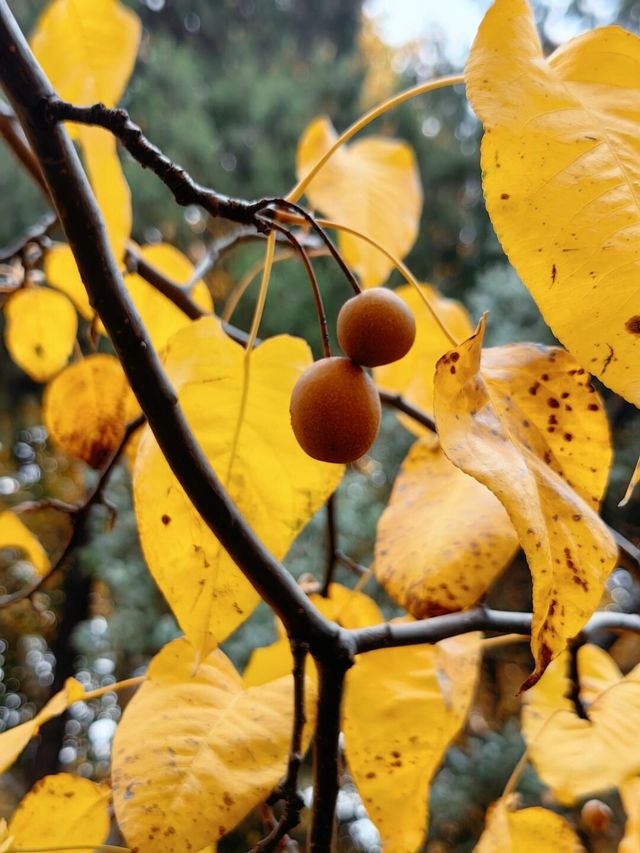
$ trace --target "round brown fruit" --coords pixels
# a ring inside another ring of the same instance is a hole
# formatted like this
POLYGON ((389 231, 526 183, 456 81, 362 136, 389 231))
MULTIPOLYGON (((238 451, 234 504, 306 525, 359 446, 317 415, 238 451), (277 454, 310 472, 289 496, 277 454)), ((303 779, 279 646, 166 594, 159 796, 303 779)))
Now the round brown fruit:
POLYGON ((600 800, 592 799, 583 804, 581 811, 581 821, 584 827, 591 832, 596 834, 603 833, 608 827, 611 821, 612 815, 612 811, 610 807, 600 800))
POLYGON ((381 287, 377 287, 363 292, 346 301, 340 310, 337 321, 337 334, 340 345, 346 355, 357 363, 369 367, 381 366, 396 361, 406 355, 415 340, 416 330, 415 320, 411 311, 404 301, 390 290, 381 287))
POLYGON ((302 449, 311 457, 325 462, 342 463, 353 462, 365 454, 374 442, 379 428, 381 413, 380 401, 375 385, 362 368, 347 358, 331 357, 319 360, 304 371, 293 388, 290 406, 291 422, 294 433, 302 449))

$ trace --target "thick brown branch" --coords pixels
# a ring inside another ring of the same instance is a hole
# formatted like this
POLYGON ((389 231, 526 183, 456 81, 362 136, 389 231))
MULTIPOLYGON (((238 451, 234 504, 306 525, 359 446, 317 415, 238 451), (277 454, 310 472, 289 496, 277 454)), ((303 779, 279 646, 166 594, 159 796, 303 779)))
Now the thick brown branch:
MULTIPOLYGON (((477 631, 501 634, 530 634, 532 619, 531 613, 522 613, 490 610, 479 607, 470 610, 407 623, 392 624, 388 623, 352 630, 350 634, 355 643, 356 654, 387 648, 426 643, 435 643, 447 638, 477 631)), ((596 612, 584 628, 583 633, 588 635, 597 631, 631 631, 640 634, 640 615, 611 612, 596 612)))
MULTIPOLYGON (((309 602, 290 575, 257 538, 224 489, 189 428, 174 391, 127 292, 108 241, 102 218, 76 153, 61 123, 51 123, 53 104, 59 102, 18 27, 5 0, 0 0, 0 78, 45 176, 50 193, 93 306, 105 326, 135 394, 165 458, 201 516, 262 597, 283 621, 291 634, 309 642, 312 654, 346 653, 351 648, 348 634, 321 616, 309 602)), ((117 124, 130 149, 138 153, 144 164, 155 167, 175 189, 179 203, 200 204, 214 215, 224 215, 251 224, 256 211, 255 205, 230 201, 195 184, 142 136, 125 114, 114 112, 117 124)), ((54 118, 74 118, 63 105, 54 118)))
POLYGON ((319 690, 317 720, 313 754, 314 758, 312 824, 309 848, 312 853, 325 853, 332 849, 332 840, 334 832, 335 808, 339 787, 339 735, 341 728, 341 710, 345 679, 351 661, 339 660, 323 660, 318 662, 319 690))

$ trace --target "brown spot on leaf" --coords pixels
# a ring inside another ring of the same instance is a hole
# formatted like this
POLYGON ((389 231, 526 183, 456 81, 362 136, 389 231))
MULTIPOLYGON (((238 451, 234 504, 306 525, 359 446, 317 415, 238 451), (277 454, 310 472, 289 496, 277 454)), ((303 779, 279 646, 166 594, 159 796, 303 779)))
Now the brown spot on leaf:
POLYGON ((625 324, 626 330, 632 334, 640 334, 640 315, 634 315, 627 320, 625 324))
POLYGON ((163 514, 161 518, 162 522, 165 526, 169 524, 171 520, 170 516, 163 514))

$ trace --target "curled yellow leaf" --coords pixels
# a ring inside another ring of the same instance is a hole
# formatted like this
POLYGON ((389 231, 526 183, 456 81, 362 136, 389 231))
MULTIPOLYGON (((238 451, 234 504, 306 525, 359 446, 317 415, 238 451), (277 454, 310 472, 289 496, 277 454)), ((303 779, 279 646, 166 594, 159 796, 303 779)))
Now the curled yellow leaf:
POLYGON ((611 463, 611 446, 606 415, 585 371, 563 350, 526 344, 498 347, 481 352, 485 323, 484 319, 474 335, 438 361, 435 388, 436 421, 442 448, 452 462, 493 491, 507 510, 527 557, 533 580, 533 618, 531 646, 536 668, 527 685, 538 679, 551 659, 564 650, 567 640, 578 633, 598 606, 606 579, 616 563, 617 549, 610 532, 597 513, 611 463))
POLYGON ((60 715, 73 703, 80 700, 84 695, 84 688, 77 680, 70 678, 65 683, 64 688, 53 696, 41 710, 32 719, 0 733, 0 773, 4 773, 16 760, 31 738, 35 737, 42 725, 52 718, 60 715))
MULTIPOLYGON (((408 144, 399 140, 379 137, 369 137, 340 148, 307 186, 306 194, 311 204, 326 215, 365 234, 382 245, 397 258, 403 258, 411 249, 417 237, 422 205, 422 189, 414 153, 408 144)), ((338 243, 347 263, 358 273, 364 287, 379 285, 386 280, 392 268, 391 262, 376 248, 352 235, 339 233, 338 243)), ((327 117, 315 118, 304 131, 299 142, 296 159, 297 176, 302 178, 337 139, 337 133, 327 117)))
POLYGON ((73 351, 77 330, 77 316, 73 306, 63 294, 50 289, 37 287, 21 290, 11 296, 5 307, 6 326, 5 331, 5 343, 13 361, 37 382, 45 382, 63 368, 73 351))
POLYGON ((126 424, 126 407, 128 384, 118 361, 114 356, 103 354, 94 354, 64 369, 46 388, 43 403, 43 416, 45 425, 52 439, 69 455, 80 459, 93 467, 99 467, 117 447, 123 437, 126 424))
POLYGON ((584 645, 576 652, 580 700, 584 706, 587 718, 578 714, 571 699, 572 685, 569 676, 569 659, 566 653, 553 662, 540 680, 525 696, 522 725, 530 757, 541 779, 551 788, 556 799, 563 804, 571 804, 580 798, 618 786, 627 778, 640 773, 640 754, 637 747, 640 737, 640 665, 623 677, 606 652, 592 645, 584 645))

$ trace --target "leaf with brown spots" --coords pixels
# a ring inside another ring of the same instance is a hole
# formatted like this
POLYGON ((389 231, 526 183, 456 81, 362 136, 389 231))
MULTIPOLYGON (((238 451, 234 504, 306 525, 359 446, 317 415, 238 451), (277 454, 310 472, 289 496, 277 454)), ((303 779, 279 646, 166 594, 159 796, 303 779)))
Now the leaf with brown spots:
POLYGON ((449 745, 459 732, 466 718, 474 692, 480 661, 480 634, 470 634, 436 644, 377 650, 358 657, 354 666, 347 674, 343 724, 346 756, 349 768, 368 813, 380 832, 386 853, 410 853, 421 849, 427 824, 428 786, 449 745))
POLYGON ((417 441, 410 450, 394 485, 390 500, 378 523, 375 548, 374 571, 376 577, 389 595, 417 619, 465 609, 476 603, 513 557, 518 547, 518 538, 503 506, 491 491, 451 463, 438 445, 429 439, 417 441))
POLYGON ((640 207, 640 37, 616 27, 598 28, 572 39, 546 59, 528 0, 496 0, 481 24, 465 72, 468 97, 485 130, 482 146, 483 189, 488 212, 504 251, 531 292, 556 336, 588 370, 629 401, 640 405, 640 377, 637 367, 640 356, 640 299, 638 290, 640 207))
MULTIPOLYGON (((313 358, 306 342, 286 335, 264 341, 252 353, 247 396, 243 397, 244 349, 226 335, 217 319, 207 316, 176 333, 165 350, 165 365, 187 419, 211 465, 257 536, 278 560, 284 557, 296 535, 335 490, 343 474, 343 466, 313 461, 300 447, 292 431, 289 411, 290 395, 295 382, 313 358)), ((250 616, 260 600, 257 593, 202 520, 171 471, 149 429, 141 439, 134 474, 135 509, 141 543, 147 564, 183 629, 195 646, 205 655, 250 616)))
POLYGON ((45 391, 43 405, 44 422, 51 437, 68 455, 81 459, 89 465, 96 468, 104 463, 122 440, 126 424, 126 410, 128 386, 124 373, 117 359, 111 355, 95 354, 69 366, 49 383, 45 391))
POLYGON ((14 840, 11 849, 59 850, 72 849, 80 853, 91 853, 100 848, 107 837, 110 828, 109 809, 109 789, 88 779, 65 773, 59 773, 42 778, 20 802, 9 824, 8 833, 14 840))
POLYGON ((488 487, 499 498, 511 518, 528 561, 533 580, 533 624, 531 645, 536 667, 526 686, 536 682, 551 659, 564 650, 567 640, 578 633, 598 606, 606 579, 616 563, 617 549, 608 528, 596 514, 611 464, 611 447, 608 426, 601 402, 590 386, 589 378, 568 353, 560 349, 520 343, 481 351, 485 325, 484 318, 475 334, 439 361, 436 373, 435 409, 438 432, 444 452, 453 463, 488 487), (457 355, 455 375, 448 370, 451 358, 457 355))
MULTIPOLYGON (((165 646, 150 664, 147 679, 127 707, 115 736, 113 756, 113 792, 117 820, 129 845, 149 852, 180 853, 197 850, 229 832, 255 807, 266 798, 285 774, 293 716, 293 678, 289 675, 262 686, 243 689, 242 680, 227 657, 218 649, 198 663, 196 652, 184 637, 165 646)), ((308 681, 306 744, 314 725, 315 704, 313 687, 308 681)))
POLYGON ((63 294, 47 288, 35 287, 21 290, 11 296, 5 307, 5 343, 13 361, 37 382, 47 381, 65 366, 73 351, 77 330, 77 314, 69 299, 63 294))
POLYGON ((640 774, 640 665, 636 667, 624 677, 608 654, 596 646, 584 645, 577 652, 579 696, 588 717, 579 716, 571 699, 572 685, 569 675, 569 654, 565 653, 551 664, 539 683, 526 694, 522 722, 522 730, 528 745, 529 754, 539 776, 552 790, 558 803, 569 805, 581 798, 619 786, 627 777, 640 774))
POLYGON ((535 850, 535 853, 580 853, 583 849, 579 838, 568 822, 559 815, 545 808, 533 807, 516 810, 517 799, 516 795, 509 795, 492 804, 487 812, 485 829, 477 845, 474 849, 475 853, 523 853, 535 850))

